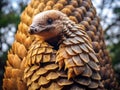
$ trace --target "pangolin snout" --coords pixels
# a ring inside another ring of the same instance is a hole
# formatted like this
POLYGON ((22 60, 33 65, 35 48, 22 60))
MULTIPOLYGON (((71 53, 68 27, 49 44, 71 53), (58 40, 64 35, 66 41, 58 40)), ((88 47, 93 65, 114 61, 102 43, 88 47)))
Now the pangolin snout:
POLYGON ((33 34, 38 33, 38 29, 36 27, 32 26, 31 25, 28 32, 31 34, 33 34))

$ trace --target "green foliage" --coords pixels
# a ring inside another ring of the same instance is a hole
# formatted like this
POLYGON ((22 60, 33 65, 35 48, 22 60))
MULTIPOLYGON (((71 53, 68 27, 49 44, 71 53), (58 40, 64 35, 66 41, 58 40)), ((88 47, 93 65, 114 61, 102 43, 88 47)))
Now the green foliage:
POLYGON ((15 15, 17 14, 14 12, 10 12, 12 13, 4 14, 2 13, 0 16, 0 18, 2 18, 0 21, 0 27, 5 27, 11 23, 13 23, 17 26, 20 21, 19 15, 15 15))
POLYGON ((115 65, 119 63, 120 61, 120 41, 119 43, 111 45, 112 46, 108 46, 112 59, 113 65, 115 65))
POLYGON ((112 60, 112 64, 113 64, 116 75, 119 83, 120 85, 120 40, 119 43, 111 45, 112 46, 108 46, 108 50, 109 49, 112 60))
MULTIPOLYGON (((109 48, 112 59, 113 65, 114 66, 120 63, 120 32, 119 32, 118 33, 117 35, 116 33, 116 37, 118 41, 118 43, 115 43, 107 47, 109 48)), ((118 25, 119 31, 120 31, 120 25, 119 27, 120 23, 120 7, 116 6, 113 10, 113 11, 116 15, 118 17, 116 23, 118 22, 119 24, 118 25)), ((109 36, 109 38, 110 38, 110 37, 109 36)), ((119 69, 120 71, 120 68, 119 69)))
POLYGON ((114 9, 114 13, 119 14, 120 16, 120 7, 115 7, 114 9))

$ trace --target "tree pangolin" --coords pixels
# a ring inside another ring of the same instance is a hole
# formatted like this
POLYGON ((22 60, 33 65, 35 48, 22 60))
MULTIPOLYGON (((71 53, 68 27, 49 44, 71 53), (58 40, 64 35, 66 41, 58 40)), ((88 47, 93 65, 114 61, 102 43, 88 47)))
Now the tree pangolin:
POLYGON ((50 11, 45 11, 35 16, 31 25, 30 26, 30 30, 28 31, 32 34, 37 34, 37 36, 40 36, 40 40, 42 39, 50 44, 53 48, 49 46, 45 46, 37 42, 40 42, 35 40, 35 44, 31 45, 30 50, 27 55, 26 62, 26 66, 24 74, 24 78, 26 79, 28 89, 31 90, 37 90, 35 89, 44 90, 53 90, 57 89, 59 90, 63 89, 72 90, 79 90, 84 89, 82 90, 93 89, 101 89, 102 87, 101 77, 99 73, 100 68, 98 64, 99 62, 92 47, 91 41, 90 40, 88 36, 85 32, 84 29, 73 22, 64 14, 59 11, 55 10, 48 10, 50 11), (65 73, 63 77, 63 74, 60 73, 65 73))
MULTIPOLYGON (((39 76, 36 77, 36 74, 41 75, 39 74, 43 75, 38 82, 42 85, 44 86, 46 83, 46 87, 41 87, 40 86, 41 90, 47 88, 47 87, 50 89, 54 87, 59 90, 60 89, 65 89, 67 88, 60 87, 58 86, 58 82, 62 86, 66 85, 64 84, 71 85, 67 87, 72 88, 74 85, 72 80, 71 82, 71 78, 74 78, 74 80, 78 84, 74 84, 77 86, 73 88, 75 89, 80 88, 84 90, 91 87, 88 87, 90 83, 88 79, 89 78, 80 78, 82 83, 83 84, 77 82, 78 78, 76 80, 74 74, 70 74, 74 71, 75 75, 83 73, 84 70, 89 70, 89 68, 95 69, 99 68, 98 63, 92 62, 92 64, 94 63, 97 68, 91 67, 87 64, 85 68, 80 68, 80 70, 77 70, 77 68, 73 69, 67 67, 72 67, 67 65, 68 62, 65 62, 65 66, 67 66, 62 69, 61 65, 63 64, 63 60, 58 61, 59 66, 55 63, 56 51, 52 49, 50 45, 46 43, 41 40, 36 40, 34 36, 30 36, 28 33, 28 28, 30 25, 32 21, 33 16, 38 13, 42 11, 53 9, 62 11, 64 13, 72 20, 76 23, 79 24, 77 23, 84 25, 79 29, 83 30, 83 26, 84 27, 87 34, 88 34, 92 41, 92 46, 94 50, 95 51, 91 50, 91 51, 95 52, 99 61, 100 65, 100 72, 101 80, 100 82, 103 83, 103 87, 108 90, 112 90, 114 89, 119 90, 118 88, 118 84, 117 84, 113 69, 112 68, 110 58, 107 51, 106 50, 106 46, 104 42, 103 33, 103 31, 101 27, 99 22, 99 18, 96 16, 96 12, 90 0, 32 0, 29 5, 28 5, 24 11, 21 16, 21 21, 18 27, 18 30, 16 34, 15 40, 13 44, 11 49, 8 54, 7 66, 5 68, 5 72, 3 82, 3 89, 6 90, 27 90, 28 88, 27 86, 31 86, 29 88, 38 88, 38 83, 35 82, 36 79, 37 81, 39 76), (28 63, 26 61, 28 57, 29 59, 29 55, 33 55, 32 60, 32 62, 29 62, 27 66, 30 66, 29 67, 25 69, 25 65, 28 63), (43 66, 38 66, 37 62, 39 62, 40 58, 45 58, 43 62, 47 62, 50 60, 50 62, 45 64, 39 64, 43 66), (53 84, 46 81, 46 78, 52 80, 53 80, 53 84), (37 50, 40 50, 40 54, 44 54, 44 57, 38 54, 39 55, 35 54, 38 53, 37 50), (26 78, 26 81, 24 81, 23 80, 23 72, 25 72, 28 74, 24 75, 24 78, 26 78), (68 73, 63 73, 63 69, 68 69, 68 73), (59 79, 58 76, 63 78, 63 80, 60 79, 57 83, 55 81, 59 79), (62 71, 57 72, 58 68, 62 71), (48 77, 53 75, 53 78, 48 77), (32 64, 35 62, 36 66, 32 64), (40 69, 40 70, 42 72, 36 71, 40 69), (29 76, 31 80, 27 79, 29 76), (69 77, 67 81, 66 77, 69 77), (27 80, 30 83, 26 83, 27 80), (83 71, 81 72, 76 72, 78 71, 83 71), (32 65, 34 67, 30 67, 32 65), (44 75, 48 75, 47 77, 44 75), (26 72, 30 71, 29 73, 26 72), (36 57, 33 56, 36 55, 36 57), (44 68, 39 68, 42 67, 44 68), (40 82, 43 81, 45 82, 40 82), (84 82, 87 81, 89 82, 84 82)), ((98 83, 92 84, 94 86, 98 85, 98 83)), ((99 85, 100 89, 102 86, 100 83, 99 85)), ((88 35, 85 35, 87 39, 89 40, 87 36, 88 35)), ((75 60, 78 57, 74 57, 75 60)), ((98 72, 99 70, 94 70, 98 72)), ((99 76, 99 72, 97 75, 99 76)), ((69 50, 69 47, 68 49, 65 50, 69 50)), ((99 81, 98 78, 96 79, 99 81)), ((73 49, 74 51, 74 46, 73 49)), ((93 87, 96 88, 98 87, 93 87)))

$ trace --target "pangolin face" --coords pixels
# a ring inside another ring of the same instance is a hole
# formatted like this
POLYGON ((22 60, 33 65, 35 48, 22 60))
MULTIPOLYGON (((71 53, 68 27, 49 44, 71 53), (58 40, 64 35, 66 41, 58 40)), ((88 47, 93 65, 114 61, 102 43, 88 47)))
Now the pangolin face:
POLYGON ((46 40, 57 37, 62 31, 63 27, 63 22, 62 21, 63 17, 66 17, 66 15, 59 11, 55 10, 47 10, 49 11, 44 11, 36 15, 33 19, 33 21, 31 25, 30 26, 29 33, 32 34, 36 34, 40 36, 45 40, 46 40))

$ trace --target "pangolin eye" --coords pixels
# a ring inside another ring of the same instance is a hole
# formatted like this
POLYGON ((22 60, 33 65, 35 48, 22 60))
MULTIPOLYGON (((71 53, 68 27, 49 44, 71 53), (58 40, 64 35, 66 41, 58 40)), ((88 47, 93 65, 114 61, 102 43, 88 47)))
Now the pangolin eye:
POLYGON ((53 19, 49 18, 47 20, 47 24, 52 24, 53 23, 53 19))

